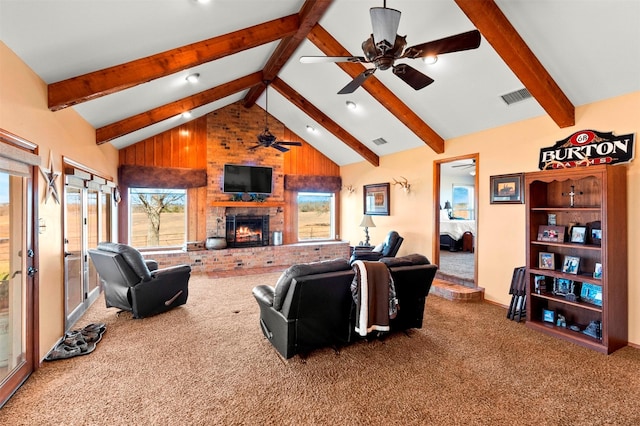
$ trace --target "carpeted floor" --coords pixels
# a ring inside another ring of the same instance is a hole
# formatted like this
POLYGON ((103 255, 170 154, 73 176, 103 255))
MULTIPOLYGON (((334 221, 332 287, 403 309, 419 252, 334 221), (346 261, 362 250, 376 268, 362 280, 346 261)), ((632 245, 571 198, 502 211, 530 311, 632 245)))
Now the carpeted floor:
POLYGON ((469 252, 464 252, 460 251, 454 252, 450 252, 447 250, 440 251, 439 269, 438 273, 444 280, 448 277, 454 277, 464 281, 473 283, 474 279, 474 254, 469 252))
POLYGON ((424 328, 390 336, 382 341, 360 342, 343 349, 338 355, 331 348, 314 351, 304 362, 298 357, 283 361, 260 333, 258 307, 250 292, 253 286, 263 283, 274 284, 279 273, 226 278, 192 277, 188 304, 156 317, 133 321, 127 312, 119 316, 99 299, 76 325, 80 327, 92 322, 107 322, 107 330, 95 352, 87 356, 45 363, 0 411, 0 423, 15 425, 133 425, 325 425, 332 424, 355 425, 392 424, 415 425, 640 425, 640 350, 628 347, 607 356, 531 331, 522 324, 507 320, 505 309, 485 303, 457 304, 431 295, 427 298, 424 328))

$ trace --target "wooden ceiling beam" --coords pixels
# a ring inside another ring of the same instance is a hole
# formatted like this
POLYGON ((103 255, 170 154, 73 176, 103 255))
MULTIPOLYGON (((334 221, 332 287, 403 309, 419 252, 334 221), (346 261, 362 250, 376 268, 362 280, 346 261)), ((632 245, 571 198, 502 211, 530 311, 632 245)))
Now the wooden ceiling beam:
POLYGON ((569 127, 575 125, 575 107, 527 45, 493 0, 455 0, 456 3, 481 33, 508 66, 525 86, 531 94, 560 128, 569 127))
POLYGON ((261 72, 257 72, 196 94, 130 117, 97 129, 96 132, 96 143, 99 145, 148 126, 202 106, 256 85, 262 84, 263 76, 261 72))
POLYGON ((376 154, 350 134, 330 118, 278 77, 274 77, 270 85, 288 100, 295 105, 328 131, 347 145, 374 166, 379 166, 379 158, 376 154))
POLYGON ((48 106, 50 110, 55 111, 122 90, 221 58, 292 35, 299 29, 299 14, 293 14, 244 29, 125 63, 75 77, 48 85, 48 106))
MULTIPOLYGON (((299 11, 300 24, 298 29, 293 35, 283 38, 267 62, 263 70, 264 80, 271 81, 276 77, 298 47, 306 38, 308 34, 321 18, 329 7, 333 2, 333 0, 307 0, 299 11)), ((267 87, 264 85, 259 85, 252 88, 247 94, 244 99, 244 107, 251 107, 267 87)))
MULTIPOLYGON (((368 78, 361 87, 363 88, 379 102, 390 112, 431 148, 435 152, 440 154, 444 152, 444 139, 431 128, 416 114, 374 76, 368 78)), ((354 56, 349 52, 323 28, 318 24, 309 32, 308 39, 316 45, 322 52, 328 56, 354 56)), ((353 63, 345 62, 336 64, 353 78, 361 74, 366 69, 361 63, 353 63)))

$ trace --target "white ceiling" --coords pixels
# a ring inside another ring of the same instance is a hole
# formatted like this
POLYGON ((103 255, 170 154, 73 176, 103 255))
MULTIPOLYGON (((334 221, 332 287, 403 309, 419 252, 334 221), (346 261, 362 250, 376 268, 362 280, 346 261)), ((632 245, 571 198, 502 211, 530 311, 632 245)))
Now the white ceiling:
MULTIPOLYGON (((0 0, 0 39, 48 84, 228 33, 298 12, 304 0, 211 0, 207 5, 189 0, 0 0)), ((496 0, 497 4, 572 103, 577 106, 640 90, 640 0, 496 0)), ((376 71, 375 76, 445 140, 545 114, 534 98, 507 107, 499 96, 524 87, 484 38, 479 49, 440 56, 436 65, 428 66, 417 60, 404 60, 435 79, 434 83, 418 92, 413 90, 389 71, 376 71)), ((303 55, 324 55, 310 42, 305 40, 281 71, 279 77, 379 156, 421 146, 423 142, 364 90, 360 88, 350 95, 335 94, 352 79, 335 64, 301 64, 297 59, 303 55), (353 112, 344 107, 346 100, 354 100, 360 107, 353 112), (389 142, 378 147, 371 141, 381 137, 389 142)), ((278 44, 274 42, 72 107, 97 128, 261 70, 278 44), (183 78, 191 72, 199 72, 202 79, 195 85, 188 85, 183 78)), ((475 29, 473 25, 452 0, 389 0, 386 6, 402 11, 398 34, 407 35, 408 46, 475 29)), ((361 157, 271 88, 269 94, 269 112, 288 127, 339 165, 363 161, 361 157), (315 134, 306 133, 308 123, 319 129, 315 134)), ((352 54, 362 56, 361 44, 371 33, 369 8, 382 6, 382 1, 354 0, 335 0, 319 23, 352 54)), ((176 117, 113 140, 111 144, 120 148, 174 127, 186 119, 176 117)), ((200 108, 193 113, 197 117, 242 99, 247 93, 243 91, 200 108)), ((256 102, 264 108, 264 93, 256 102)))

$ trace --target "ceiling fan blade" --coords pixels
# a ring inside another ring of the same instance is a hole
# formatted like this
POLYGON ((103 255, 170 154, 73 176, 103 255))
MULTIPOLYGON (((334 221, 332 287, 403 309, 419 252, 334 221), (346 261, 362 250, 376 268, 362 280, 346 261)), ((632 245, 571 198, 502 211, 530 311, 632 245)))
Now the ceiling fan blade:
POLYGON ((435 81, 431 78, 412 67, 406 64, 400 64, 393 67, 393 73, 414 89, 419 90, 434 82, 435 81))
POLYGON ((348 94, 352 93, 364 83, 366 79, 372 75, 376 70, 376 68, 372 68, 366 70, 355 78, 348 84, 339 91, 338 94, 348 94))
POLYGON ((302 144, 301 142, 293 141, 283 141, 282 142, 278 142, 276 143, 282 145, 295 146, 302 146, 302 144))
POLYGON ((341 62, 364 63, 368 62, 365 57, 349 56, 303 56, 299 58, 301 63, 336 63, 341 62))
POLYGON ((278 142, 273 144, 272 143, 271 147, 276 149, 282 152, 288 152, 289 150, 290 149, 280 146, 280 142, 278 142))
POLYGON ((257 145, 247 148, 249 150, 253 150, 262 146, 264 145, 259 145, 261 144, 257 145))
POLYGON ((473 49, 478 48, 481 40, 480 32, 476 29, 471 31, 424 43, 407 48, 403 56, 409 58, 416 58, 449 53, 473 49))

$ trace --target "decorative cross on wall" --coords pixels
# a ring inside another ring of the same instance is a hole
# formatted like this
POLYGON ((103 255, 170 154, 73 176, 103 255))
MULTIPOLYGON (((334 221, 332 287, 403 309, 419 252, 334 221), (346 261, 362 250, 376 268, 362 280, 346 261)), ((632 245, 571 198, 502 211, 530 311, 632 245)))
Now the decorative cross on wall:
POLYGON ((571 185, 571 191, 568 193, 562 193, 563 196, 567 196, 567 194, 570 198, 570 207, 574 207, 574 200, 576 195, 582 195, 583 193, 582 191, 576 192, 575 191, 575 186, 573 185, 571 185))

